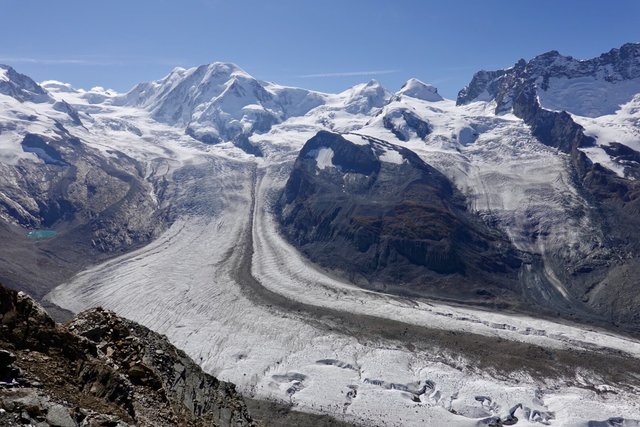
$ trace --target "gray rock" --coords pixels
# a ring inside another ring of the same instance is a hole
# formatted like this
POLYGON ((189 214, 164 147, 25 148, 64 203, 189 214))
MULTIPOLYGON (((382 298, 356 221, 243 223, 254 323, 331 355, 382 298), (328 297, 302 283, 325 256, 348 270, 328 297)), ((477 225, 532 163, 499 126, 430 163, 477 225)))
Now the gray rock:
POLYGON ((29 415, 26 411, 22 411, 20 415, 20 421, 25 424, 30 424, 32 421, 31 417, 29 415))
POLYGON ((47 413, 46 420, 52 427, 76 427, 77 425, 71 417, 67 408, 59 404, 55 404, 50 406, 47 413))

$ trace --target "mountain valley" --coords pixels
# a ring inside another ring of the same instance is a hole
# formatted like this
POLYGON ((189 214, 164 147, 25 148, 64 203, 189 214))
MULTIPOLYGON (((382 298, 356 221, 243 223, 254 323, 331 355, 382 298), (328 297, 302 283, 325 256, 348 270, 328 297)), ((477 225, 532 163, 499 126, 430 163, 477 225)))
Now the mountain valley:
POLYGON ((455 101, 442 98, 435 87, 411 78, 395 94, 373 80, 334 95, 258 80, 234 64, 215 63, 187 69, 177 68, 160 80, 138 84, 125 95, 101 88, 83 90, 55 80, 38 83, 5 65, 0 70, 0 282, 38 299, 57 320, 67 321, 75 314, 99 305, 165 336, 209 374, 235 384, 246 400, 265 401, 359 425, 514 425, 640 426, 640 232, 640 44, 629 43, 593 59, 579 60, 551 51, 503 70, 477 72, 455 101))

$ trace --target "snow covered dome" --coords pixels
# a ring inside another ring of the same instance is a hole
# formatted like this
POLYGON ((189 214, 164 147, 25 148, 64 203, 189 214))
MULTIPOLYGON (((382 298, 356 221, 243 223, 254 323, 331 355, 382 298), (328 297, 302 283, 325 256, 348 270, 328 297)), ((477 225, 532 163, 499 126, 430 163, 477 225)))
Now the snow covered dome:
POLYGON ((434 102, 443 100, 442 96, 439 95, 436 87, 435 86, 424 83, 417 79, 411 78, 403 85, 397 95, 404 95, 421 100, 434 102))
POLYGON ((46 90, 51 92, 66 93, 72 93, 76 91, 71 84, 65 83, 59 81, 53 80, 46 80, 42 82, 41 81, 40 86, 46 90))
POLYGON ((348 97, 348 98, 345 104, 347 111, 353 114, 363 113, 367 113, 373 108, 379 108, 385 105, 391 96, 377 80, 371 80, 367 83, 357 85, 350 89, 344 92, 348 97))

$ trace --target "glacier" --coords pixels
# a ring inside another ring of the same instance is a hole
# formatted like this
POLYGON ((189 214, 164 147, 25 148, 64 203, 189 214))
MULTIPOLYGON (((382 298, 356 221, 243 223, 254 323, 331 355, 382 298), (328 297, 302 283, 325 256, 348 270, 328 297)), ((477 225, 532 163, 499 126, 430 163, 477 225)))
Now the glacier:
MULTIPOLYGON (((221 379, 234 382, 245 395, 288 403, 298 410, 328 414, 345 421, 369 425, 434 425, 472 426, 514 416, 523 427, 543 424, 585 426, 594 421, 624 416, 629 423, 640 419, 640 374, 635 367, 640 356, 640 340, 599 327, 506 311, 495 311, 438 300, 404 297, 356 287, 337 272, 315 266, 280 235, 274 215, 274 205, 302 145, 320 130, 336 131, 355 144, 366 144, 369 137, 388 143, 380 160, 393 163, 403 162, 402 154, 392 147, 407 147, 451 180, 470 201, 469 209, 487 221, 497 223, 518 249, 536 254, 548 262, 558 251, 568 251, 576 258, 586 256, 607 239, 590 216, 574 214, 588 208, 588 201, 575 185, 568 155, 537 141, 526 124, 512 113, 495 114, 495 100, 479 100, 461 106, 440 96, 435 87, 412 79, 394 94, 373 80, 338 94, 327 94, 260 81, 233 64, 216 63, 189 69, 178 68, 159 81, 140 84, 127 94, 96 88, 85 91, 57 81, 42 82, 50 103, 41 95, 22 102, 0 93, 0 123, 14 123, 15 129, 0 133, 0 158, 3 168, 29 162, 42 165, 42 158, 19 147, 22 134, 53 135, 57 121, 90 148, 111 159, 122 153, 142 163, 144 179, 152 184, 154 204, 171 203, 173 219, 168 229, 143 247, 86 268, 47 294, 46 300, 74 312, 99 305, 162 333, 203 367, 221 379), (607 370, 607 362, 628 364, 628 378, 622 382, 607 370), (263 156, 251 155, 236 142, 242 134, 263 156), (73 110, 61 111, 54 103, 65 101, 73 110), (566 369, 554 372, 546 356, 566 369), (509 361, 524 356, 533 367, 509 361), (83 125, 77 125, 69 111, 76 111, 83 125), (495 356, 486 349, 501 349, 495 356)), ((599 146, 613 139, 636 148, 640 113, 637 96, 599 112, 568 110, 600 144, 587 154, 624 177, 624 168, 599 146)), ((541 102, 550 108, 567 109, 559 102, 578 86, 552 80, 541 102)), ((551 267, 543 273, 561 299, 570 294, 551 267)), ((532 306, 552 297, 538 288, 532 276, 527 291, 532 306)), ((330 149, 316 153, 319 170, 333 166, 330 149)), ((0 80, 8 80, 6 72, 0 69, 0 80)))

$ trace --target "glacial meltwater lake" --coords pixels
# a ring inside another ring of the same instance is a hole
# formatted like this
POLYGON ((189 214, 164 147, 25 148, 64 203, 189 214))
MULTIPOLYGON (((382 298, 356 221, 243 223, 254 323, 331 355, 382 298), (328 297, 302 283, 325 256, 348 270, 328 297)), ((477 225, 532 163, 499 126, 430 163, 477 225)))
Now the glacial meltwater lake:
POLYGON ((55 237, 57 233, 56 231, 52 230, 35 230, 27 232, 27 236, 28 238, 39 239, 55 237))

